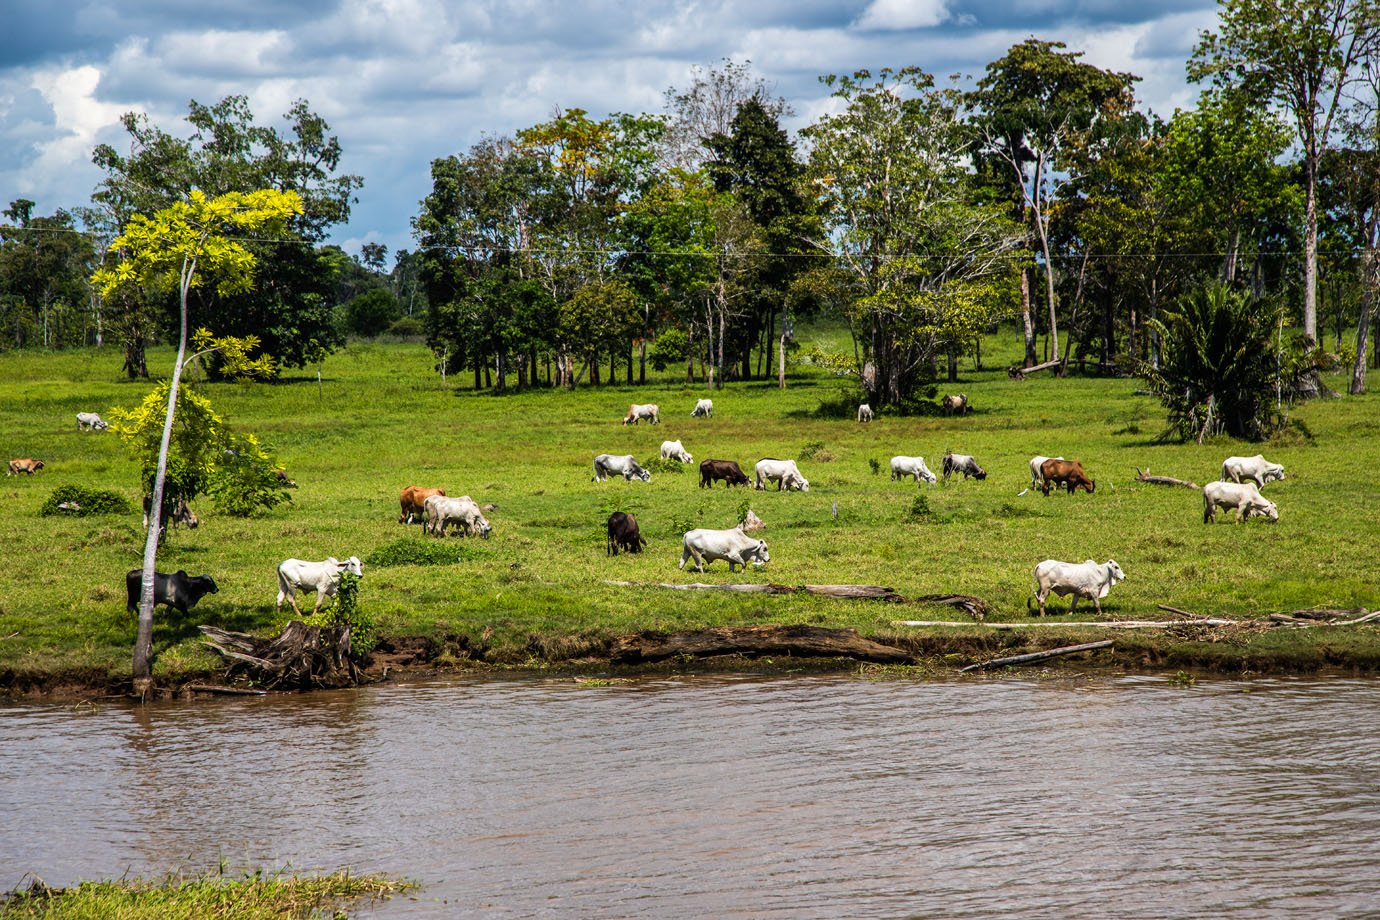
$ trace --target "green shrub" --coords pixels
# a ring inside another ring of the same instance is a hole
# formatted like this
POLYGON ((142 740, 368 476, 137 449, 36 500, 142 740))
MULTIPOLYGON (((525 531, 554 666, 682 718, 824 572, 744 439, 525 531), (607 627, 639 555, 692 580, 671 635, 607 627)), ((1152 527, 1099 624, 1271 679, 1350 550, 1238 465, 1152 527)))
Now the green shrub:
POLYGON ((933 513, 926 495, 922 493, 915 496, 908 513, 910 517, 920 519, 929 519, 933 513))
POLYGON ((418 338, 425 335, 425 325, 419 318, 411 316, 405 316, 394 321, 387 329, 387 334, 400 338, 418 338))
POLYGON ((479 555, 476 551, 462 543, 441 540, 404 538, 378 548, 363 561, 367 564, 374 566, 425 565, 449 565, 474 559, 479 555))
POLYGON ((366 656, 375 647, 377 640, 376 624, 373 617, 364 612, 360 607, 358 601, 360 578, 352 572, 343 572, 337 589, 335 603, 304 620, 309 625, 324 629, 350 627, 351 654, 358 657, 366 656))
POLYGON ((54 490, 40 509, 40 516, 63 514, 82 516, 102 514, 128 514, 134 511, 132 503, 122 495, 111 490, 91 489, 73 485, 63 485, 54 490), (76 505, 76 510, 61 509, 57 506, 64 503, 76 505))
POLYGON ((868 463, 873 475, 879 475, 881 471, 881 462, 876 458, 869 458, 868 463))
POLYGON ((640 464, 651 473, 682 474, 686 465, 677 461, 656 456, 645 460, 640 464))
POLYGON ((388 289, 378 288, 364 293, 352 299, 344 305, 345 321, 351 333, 361 336, 374 337, 385 331, 396 321, 400 319, 401 309, 395 296, 388 289))

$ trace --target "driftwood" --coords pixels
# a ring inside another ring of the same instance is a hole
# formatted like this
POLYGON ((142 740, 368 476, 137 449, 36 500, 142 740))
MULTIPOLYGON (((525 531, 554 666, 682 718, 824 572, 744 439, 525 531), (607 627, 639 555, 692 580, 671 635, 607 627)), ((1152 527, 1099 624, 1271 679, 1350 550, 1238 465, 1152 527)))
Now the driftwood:
POLYGON ((846 657, 875 663, 904 664, 913 662, 912 656, 899 649, 861 637, 853 629, 832 629, 802 625, 764 625, 747 627, 715 627, 687 633, 669 634, 651 631, 616 638, 610 648, 610 658, 616 664, 634 664, 656 662, 684 656, 697 658, 724 655, 814 657, 846 657))
POLYGON ((1137 467, 1133 467, 1136 471, 1135 481, 1162 485, 1177 486, 1199 490, 1203 487, 1191 481, 1182 480, 1171 477, 1150 475, 1149 469, 1142 471, 1137 467))
MULTIPOLYGON (((1215 618, 1195 618, 1186 620, 1164 620, 1078 621, 1010 623, 999 622, 981 623, 983 627, 999 630, 1066 628, 1145 629, 1157 629, 1190 626, 1245 626, 1249 621, 1215 618)), ((971 622, 953 621, 897 620, 892 622, 898 626, 921 627, 972 627, 979 625, 971 622)))
POLYGON ((1008 376, 1013 379, 1022 380, 1027 376, 1036 372, 1051 368, 1060 367, 1064 362, 1060 359, 1056 359, 1036 365, 1028 367, 1024 367, 1014 366, 1008 369, 1008 376))
POLYGON ((978 670, 985 670, 1012 665, 1032 663, 1079 652, 1109 647, 1114 644, 1111 639, 1058 648, 1050 650, 1002 658, 973 664, 960 669, 960 673, 978 670))
POLYGON ((802 593, 844 599, 858 599, 881 600, 893 603, 900 603, 906 601, 893 588, 867 585, 800 585, 736 583, 715 584, 699 583, 651 583, 620 581, 605 581, 611 585, 633 587, 657 587, 675 590, 718 590, 743 593, 757 593, 779 595, 802 593))
POLYGON ((911 599, 911 603, 922 603, 943 604, 958 607, 979 621, 984 619, 989 609, 987 604, 979 598, 973 596, 961 594, 934 594, 921 596, 911 599))
POLYGON ((182 691, 196 692, 223 695, 244 695, 261 696, 266 695, 267 691, 258 689, 201 684, 187 684, 180 687, 182 691))
POLYGON ((348 626, 324 629, 307 625, 299 621, 290 621, 278 637, 258 637, 203 625, 198 628, 207 636, 206 643, 231 662, 227 672, 231 676, 246 674, 264 687, 308 689, 348 686, 360 682, 360 673, 350 656, 350 630, 348 626))

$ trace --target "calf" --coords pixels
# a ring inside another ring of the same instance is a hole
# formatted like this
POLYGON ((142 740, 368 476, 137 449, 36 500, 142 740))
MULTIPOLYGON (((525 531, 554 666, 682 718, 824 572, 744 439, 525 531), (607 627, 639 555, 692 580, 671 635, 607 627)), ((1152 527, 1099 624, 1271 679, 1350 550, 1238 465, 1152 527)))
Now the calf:
POLYGON ((953 473, 962 473, 965 480, 971 476, 979 480, 985 480, 987 473, 980 467, 972 456, 954 454, 947 451, 943 459, 943 478, 947 481, 953 473))
POLYGON ((477 533, 484 539, 488 539, 491 532, 491 526, 474 500, 468 496, 453 498, 442 496, 430 496, 425 503, 425 521, 424 531, 443 537, 447 525, 458 525, 466 536, 477 533))
POLYGON ((294 611, 300 616, 301 612, 295 601, 297 591, 316 591, 317 597, 313 614, 318 612, 325 598, 336 594, 343 574, 348 571, 362 578, 362 568, 359 558, 352 556, 342 562, 332 556, 320 562, 306 561, 293 558, 285 560, 277 567, 279 589, 275 608, 280 611, 284 598, 288 599, 294 611))
POLYGON ((688 464, 693 462, 693 456, 685 450, 680 440, 673 441, 663 441, 660 448, 660 455, 662 459, 671 459, 683 463, 688 464))
POLYGON ((98 413, 86 412, 76 413, 77 430, 83 430, 104 431, 108 429, 108 423, 101 419, 98 413))
POLYGON ((1045 603, 1051 591, 1060 596, 1074 595, 1070 602, 1069 614, 1073 613, 1077 600, 1081 598, 1093 600, 1097 614, 1101 614, 1100 599, 1108 594, 1110 588, 1126 577, 1114 559, 1099 565, 1092 558, 1082 563, 1069 563, 1051 559, 1039 563, 1034 570, 1035 596, 1039 606, 1039 615, 1045 615, 1045 603))
POLYGON ((712 417, 713 413, 713 401, 710 399, 699 399, 691 413, 691 417, 712 417))
POLYGON ((1275 523, 1278 519, 1277 505, 1261 496, 1255 482, 1235 483, 1218 481, 1208 483, 1203 487, 1204 505, 1204 513, 1203 520, 1205 524, 1214 523, 1217 506, 1236 510, 1236 522, 1240 523, 1253 514, 1265 517, 1275 523))
POLYGON ((646 419, 651 424, 657 424, 659 420, 659 407, 655 404, 630 404, 628 412, 623 421, 624 425, 632 424, 636 425, 639 420, 646 419))
POLYGON ((941 405, 945 415, 964 414, 968 408, 968 398, 965 393, 955 395, 947 395, 943 397, 941 405))
POLYGON ((1060 484, 1064 484, 1071 496, 1078 487, 1089 493, 1095 492, 1095 481, 1088 479, 1079 461, 1069 461, 1058 459, 1046 459, 1041 467, 1042 491, 1045 496, 1049 495, 1051 488, 1057 489, 1060 484))
MULTIPOLYGON (((154 605, 166 605, 185 615, 204 595, 218 593, 218 588, 212 577, 205 574, 193 578, 184 571, 180 570, 171 574, 154 572, 154 605)), ((142 569, 132 569, 127 574, 127 612, 136 612, 141 599, 143 579, 142 569)))
POLYGON ((873 421, 874 417, 874 413, 869 404, 864 403, 859 405, 857 412, 857 421, 860 423, 865 423, 873 421))
POLYGON ((21 473, 32 475, 45 466, 44 461, 30 458, 20 458, 18 459, 11 459, 8 463, 8 467, 7 476, 12 476, 21 473))
POLYGON ((608 555, 616 556, 621 549, 630 553, 640 553, 647 542, 642 536, 635 516, 621 511, 616 511, 609 515, 607 523, 607 542, 606 551, 608 555))
POLYGON ((434 495, 446 496, 445 490, 440 488, 429 488, 414 486, 407 486, 400 493, 400 509, 399 523, 411 524, 414 517, 424 520, 426 500, 434 495))
POLYGON ((700 488, 712 488, 715 481, 724 480, 727 487, 737 485, 750 485, 750 480, 745 475, 735 461, 725 460, 708 459, 701 462, 699 467, 701 475, 700 488))

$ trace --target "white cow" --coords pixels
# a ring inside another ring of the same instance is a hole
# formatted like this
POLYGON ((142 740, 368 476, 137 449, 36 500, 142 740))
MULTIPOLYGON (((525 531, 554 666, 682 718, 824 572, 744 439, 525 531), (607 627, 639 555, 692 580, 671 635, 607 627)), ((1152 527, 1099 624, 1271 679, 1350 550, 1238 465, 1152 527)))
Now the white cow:
POLYGON ((81 412, 76 414, 77 430, 85 430, 104 431, 108 429, 108 423, 101 419, 98 413, 90 412, 81 412))
POLYGON ((1031 487, 1033 489, 1042 487, 1044 482, 1042 468, 1044 462, 1050 459, 1060 460, 1064 460, 1063 456, 1055 457, 1035 456, 1030 459, 1031 487))
POLYGON ((639 420, 646 419, 651 424, 657 424, 659 420, 659 407, 655 404, 630 404, 628 412, 623 421, 623 425, 636 424, 639 420))
POLYGON ((869 404, 865 403, 859 405, 857 413, 857 421, 860 423, 872 422, 874 418, 874 413, 869 404))
POLYGON ((755 566, 760 567, 770 560, 766 542, 746 535, 742 530, 735 528, 729 530, 695 529, 684 534, 682 557, 679 568, 683 570, 687 561, 694 558, 697 572, 703 572, 705 561, 726 560, 729 564, 731 573, 737 565, 745 571, 747 562, 751 561, 755 566))
POLYGON ((600 454, 595 457, 593 463, 594 474, 593 481, 603 481, 611 475, 622 475, 628 482, 635 477, 644 482, 649 482, 651 477, 650 473, 639 465, 632 455, 617 456, 606 454, 600 454))
POLYGON ((1097 613, 1101 614, 1100 599, 1107 596, 1111 587, 1126 577, 1114 559, 1100 565, 1090 558, 1082 563, 1069 563, 1051 559, 1039 563, 1034 570, 1035 595, 1039 606, 1039 615, 1045 615, 1045 602, 1051 592, 1061 596, 1074 595, 1070 602, 1069 613, 1073 613, 1078 599, 1092 599, 1097 613))
POLYGON ((444 536, 447 525, 458 525, 466 536, 476 533, 487 540, 491 531, 491 526, 474 500, 468 496, 452 498, 441 495, 428 496, 424 504, 425 517, 424 532, 444 536))
POLYGON ((712 417, 713 411, 713 401, 710 399, 699 399, 691 413, 691 417, 712 417))
POLYGON ((693 463, 692 455, 685 450, 680 440, 673 441, 663 441, 660 448, 660 455, 662 459, 673 459, 686 464, 693 463))
POLYGON ((937 481, 937 477, 928 469, 923 457, 895 456, 890 460, 891 476, 892 480, 899 480, 909 475, 917 482, 923 479, 925 482, 933 484, 937 481))
POLYGON ((765 458, 757 462, 755 469, 756 474, 755 489, 763 490, 767 482, 777 482, 778 491, 796 489, 806 493, 810 485, 797 468, 795 461, 765 458))
POLYGON ((342 562, 333 557, 320 562, 305 561, 293 558, 283 561, 278 567, 278 580, 280 588, 277 598, 277 609, 280 610, 285 597, 289 600, 294 610, 300 617, 301 613, 295 601, 296 591, 317 591, 317 598, 313 614, 319 611, 324 599, 329 596, 334 596, 339 586, 342 575, 348 571, 362 578, 362 567, 358 557, 352 556, 342 562))
POLYGON ((1284 477, 1283 465, 1266 461, 1263 455, 1258 454, 1251 457, 1229 457, 1222 463, 1221 480, 1237 483, 1252 480, 1261 488, 1270 481, 1282 481, 1284 477))
POLYGON ((1216 509, 1219 506, 1236 510, 1236 522, 1240 523, 1253 514, 1264 516, 1273 522, 1278 520, 1277 506, 1259 493, 1257 485, 1253 482, 1236 483, 1219 481, 1207 483, 1203 488, 1204 502, 1204 524, 1215 522, 1216 509))

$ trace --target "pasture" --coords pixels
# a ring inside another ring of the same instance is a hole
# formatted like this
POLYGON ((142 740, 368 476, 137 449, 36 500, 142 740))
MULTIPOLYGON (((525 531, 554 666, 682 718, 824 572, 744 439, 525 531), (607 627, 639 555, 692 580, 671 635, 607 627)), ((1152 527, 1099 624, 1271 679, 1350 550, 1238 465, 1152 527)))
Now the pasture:
MULTIPOLYGON (((1109 619, 1153 617, 1162 603, 1207 615, 1258 616, 1305 607, 1380 607, 1376 515, 1380 507, 1380 396, 1320 400, 1294 409, 1297 428, 1274 443, 1155 444, 1164 412, 1130 380, 1088 378, 1009 380, 1004 370, 1017 356, 1014 333, 984 341, 985 370, 964 361, 958 385, 940 383, 938 393, 965 392, 973 408, 966 416, 880 414, 870 425, 857 423, 854 384, 807 366, 793 366, 785 392, 772 381, 737 382, 711 394, 672 369, 644 386, 496 394, 466 389, 468 374, 441 382, 423 345, 353 343, 314 373, 292 372, 275 385, 195 384, 237 430, 258 434, 299 484, 291 502, 262 517, 239 519, 217 514, 207 498, 195 503, 201 528, 169 532, 157 568, 211 574, 221 588, 184 617, 157 611, 155 673, 166 679, 213 669, 219 660, 201 647, 196 623, 269 634, 287 620, 273 609, 279 560, 358 556, 366 561, 359 599, 385 634, 474 637, 491 627, 494 659, 515 665, 543 666, 529 639, 766 623, 811 623, 892 636, 896 619, 962 619, 949 610, 794 596, 771 597, 605 585, 605 580, 887 584, 906 596, 959 591, 985 599, 997 620, 1025 619, 1034 565, 1045 558, 1117 560, 1128 577, 1102 603, 1109 619), (437 486, 494 506, 491 540, 445 537, 461 558, 443 565, 369 564, 380 550, 416 556, 415 543, 439 541, 398 523, 398 491, 406 485, 437 486), (1279 523, 1203 524, 1200 492, 1134 482, 1134 467, 1202 483, 1216 478, 1226 455, 1261 453, 1285 466, 1287 478, 1263 490, 1279 506, 1279 523), (765 523, 771 563, 744 576, 717 562, 703 575, 678 571, 681 533, 694 527, 731 528, 749 506, 765 523), (748 475, 762 457, 795 458, 810 485, 809 493, 698 488, 701 459, 736 459, 748 475), (664 441, 678 439, 695 459, 678 474, 654 464, 651 482, 591 482, 595 453, 632 454, 645 465, 664 441), (986 481, 956 479, 931 486, 888 478, 892 455, 921 455, 938 474, 945 449, 972 455, 989 471, 986 481), (1029 486, 1028 460, 1034 453, 1082 460, 1096 494, 1017 494, 1029 486), (635 513, 649 545, 642 555, 605 556, 605 520, 614 509, 635 513), (661 425, 620 423, 633 402, 660 404, 661 425), (713 397, 714 418, 690 418, 697 397, 713 397)), ((125 572, 139 564, 144 541, 139 516, 39 517, 50 491, 65 483, 118 490, 138 506, 138 470, 115 434, 77 430, 75 413, 137 404, 150 384, 122 380, 117 350, 0 354, 0 445, 7 456, 45 459, 39 474, 4 479, 0 537, 9 557, 0 569, 0 675, 7 687, 78 674, 90 681, 127 673, 136 620, 125 612, 125 572)), ((1367 627, 1251 639, 1257 649, 1342 664, 1377 655, 1376 632, 1367 627)), ((148 367, 166 374, 173 352, 155 348, 148 367)), ((1170 640, 1138 635, 1126 641, 1146 647, 1170 640)), ((1053 600, 1057 619, 1068 601, 1053 600)))

